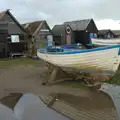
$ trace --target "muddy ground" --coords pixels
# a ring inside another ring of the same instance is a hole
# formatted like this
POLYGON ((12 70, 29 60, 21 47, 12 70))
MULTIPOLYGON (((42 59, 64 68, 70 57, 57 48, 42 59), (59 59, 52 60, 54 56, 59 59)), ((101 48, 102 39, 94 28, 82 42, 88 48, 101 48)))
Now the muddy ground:
MULTIPOLYGON (((105 94, 99 91, 99 92, 87 87, 76 88, 72 88, 75 86, 68 85, 69 83, 68 81, 65 86, 65 84, 48 85, 46 86, 42 85, 42 82, 48 79, 49 78, 48 74, 48 70, 44 63, 41 61, 35 61, 35 62, 28 59, 29 60, 20 60, 0 61, 0 98, 4 98, 3 97, 8 95, 11 93, 31 93, 39 95, 53 95, 59 92, 60 98, 58 98, 72 105, 73 107, 78 109, 79 111, 79 108, 84 109, 88 110, 88 111, 92 109, 94 111, 99 110, 97 111, 103 110, 107 108, 109 108, 110 111, 111 109, 111 108, 115 110, 114 105, 112 101, 109 96, 105 94)), ((7 99, 3 99, 3 104, 6 100, 7 99)))
MULTIPOLYGON (((44 86, 41 84, 43 81, 48 79, 47 68, 44 64, 45 63, 40 63, 42 64, 21 64, 9 65, 1 68, 0 71, 0 97, 4 96, 10 93, 22 92, 23 93, 32 93, 37 94, 48 95, 52 93, 57 93, 61 92, 66 93, 75 93, 76 95, 79 94, 78 89, 74 89, 69 87, 59 85, 45 86, 44 86)), ((83 90, 83 92, 81 89, 81 93, 86 91, 83 90)))

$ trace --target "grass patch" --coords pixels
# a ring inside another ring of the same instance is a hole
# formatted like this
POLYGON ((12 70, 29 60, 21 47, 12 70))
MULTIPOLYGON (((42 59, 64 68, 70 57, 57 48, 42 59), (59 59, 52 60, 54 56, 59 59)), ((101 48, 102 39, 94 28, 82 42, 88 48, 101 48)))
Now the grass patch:
POLYGON ((112 84, 120 85, 120 66, 118 70, 112 79, 104 81, 107 83, 112 84))
POLYGON ((68 87, 77 88, 89 88, 82 82, 77 80, 73 80, 71 81, 66 81, 59 84, 60 85, 68 87))
POLYGON ((15 65, 31 65, 29 64, 33 65, 37 65, 42 63, 41 62, 40 60, 34 60, 31 58, 19 58, 15 59, 0 59, 0 67, 7 67, 15 65))

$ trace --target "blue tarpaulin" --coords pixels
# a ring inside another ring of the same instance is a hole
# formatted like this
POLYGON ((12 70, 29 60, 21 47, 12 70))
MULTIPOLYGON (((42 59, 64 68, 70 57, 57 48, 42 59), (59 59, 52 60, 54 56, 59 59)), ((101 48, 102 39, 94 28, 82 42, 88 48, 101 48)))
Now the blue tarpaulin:
POLYGON ((90 33, 90 38, 94 38, 94 34, 92 33, 90 33))

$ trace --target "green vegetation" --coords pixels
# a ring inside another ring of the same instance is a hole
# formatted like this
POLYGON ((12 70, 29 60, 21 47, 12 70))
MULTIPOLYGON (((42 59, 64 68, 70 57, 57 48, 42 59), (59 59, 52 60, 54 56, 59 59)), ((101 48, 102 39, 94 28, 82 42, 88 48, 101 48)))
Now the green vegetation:
POLYGON ((117 72, 112 79, 105 81, 107 83, 111 84, 115 84, 120 85, 120 67, 117 72))
POLYGON ((40 60, 34 60, 31 58, 21 58, 17 59, 0 59, 0 68, 5 67, 7 67, 15 65, 30 65, 31 64, 32 65, 36 65, 41 64, 40 60))

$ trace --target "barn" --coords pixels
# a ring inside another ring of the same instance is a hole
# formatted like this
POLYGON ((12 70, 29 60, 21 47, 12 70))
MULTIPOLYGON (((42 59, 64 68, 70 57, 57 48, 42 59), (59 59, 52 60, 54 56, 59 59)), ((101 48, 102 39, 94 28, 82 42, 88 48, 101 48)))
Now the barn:
POLYGON ((13 54, 18 54, 18 53, 22 55, 25 51, 26 53, 27 47, 26 48, 27 44, 27 43, 25 39, 25 34, 26 34, 24 29, 16 19, 10 12, 11 11, 8 10, 0 12, 0 58, 4 58, 9 56, 13 54))
POLYGON ((54 36, 54 40, 56 44, 64 45, 67 44, 71 44, 80 43, 86 46, 86 47, 90 47, 88 46, 91 45, 91 41, 90 37, 96 35, 97 35, 98 30, 93 19, 84 19, 86 20, 81 20, 75 21, 65 22, 61 25, 55 25, 52 30, 54 36))

